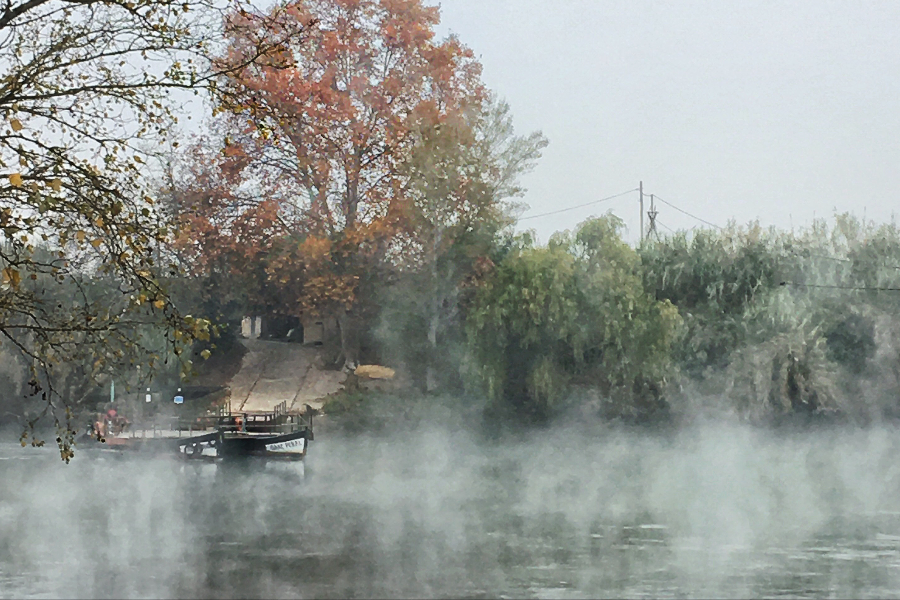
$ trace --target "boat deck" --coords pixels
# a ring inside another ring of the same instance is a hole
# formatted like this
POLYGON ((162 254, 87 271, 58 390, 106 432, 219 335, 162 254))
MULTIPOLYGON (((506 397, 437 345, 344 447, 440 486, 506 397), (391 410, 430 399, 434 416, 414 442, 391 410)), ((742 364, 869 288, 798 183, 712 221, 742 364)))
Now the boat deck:
POLYGON ((258 456, 299 460, 305 456, 309 442, 313 439, 311 414, 288 413, 283 402, 276 411, 268 413, 243 412, 236 414, 219 412, 192 419, 183 419, 162 423, 156 422, 136 426, 131 424, 123 431, 105 437, 101 440, 109 447, 121 450, 135 450, 157 452, 173 452, 184 458, 216 458, 244 456, 258 456))

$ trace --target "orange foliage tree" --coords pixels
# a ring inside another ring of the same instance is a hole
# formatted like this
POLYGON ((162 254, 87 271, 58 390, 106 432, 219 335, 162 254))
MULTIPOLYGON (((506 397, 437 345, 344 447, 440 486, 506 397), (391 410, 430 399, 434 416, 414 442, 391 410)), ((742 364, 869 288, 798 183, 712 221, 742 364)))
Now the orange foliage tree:
POLYGON ((201 301, 215 317, 230 305, 237 305, 242 311, 259 312, 272 309, 275 296, 266 271, 268 255, 275 241, 292 231, 292 224, 282 215, 277 200, 260 198, 256 192, 241 185, 240 172, 244 162, 243 156, 232 148, 222 152, 211 150, 207 139, 193 143, 169 171, 168 195, 178 219, 179 231, 174 246, 182 264, 190 266, 191 274, 202 279, 201 301))
MULTIPOLYGON (((246 158, 241 166, 243 177, 265 192, 261 195, 278 206, 277 214, 293 224, 291 234, 272 246, 273 257, 267 268, 270 278, 285 291, 285 310, 292 313, 334 311, 340 324, 345 361, 353 365, 358 353, 362 289, 383 267, 395 236, 411 226, 407 170, 403 168, 422 122, 441 123, 467 110, 478 110, 485 97, 478 61, 455 37, 437 41, 434 30, 439 21, 438 8, 424 6, 420 0, 298 0, 281 9, 278 36, 288 40, 291 26, 306 32, 303 44, 287 45, 271 65, 258 63, 232 73, 218 85, 222 95, 215 113, 224 115, 228 126, 227 151, 246 158)), ((249 45, 242 36, 233 36, 225 59, 233 63, 249 45)), ((233 31, 252 31, 253 16, 235 14, 242 26, 233 31)))

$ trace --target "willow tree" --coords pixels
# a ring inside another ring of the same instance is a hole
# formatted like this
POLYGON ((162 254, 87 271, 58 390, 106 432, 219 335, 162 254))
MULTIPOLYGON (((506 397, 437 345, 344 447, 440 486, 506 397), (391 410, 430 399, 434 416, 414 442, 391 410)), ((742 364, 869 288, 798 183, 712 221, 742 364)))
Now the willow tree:
POLYGON ((139 361, 152 366, 136 330, 153 325, 165 327, 170 350, 177 353, 194 339, 208 336, 207 321, 179 314, 161 281, 176 269, 164 261, 160 252, 172 234, 146 183, 147 145, 166 138, 177 120, 169 97, 178 90, 194 92, 213 86, 223 73, 269 57, 285 40, 248 31, 248 48, 239 64, 213 63, 206 58, 217 51, 215 40, 222 40, 222 27, 240 27, 222 20, 223 10, 249 11, 242 7, 217 7, 202 1, 138 0, 27 0, 6 3, 0 15, 0 170, 0 340, 24 356, 31 371, 31 389, 45 404, 37 418, 49 415, 59 428, 58 441, 63 459, 71 457, 71 408, 55 388, 55 374, 63 364, 75 361, 89 363, 88 376, 96 377, 139 361), (115 293, 102 295, 88 293, 89 280, 101 280, 115 293), (52 288, 64 285, 65 294, 52 288))
POLYGON ((675 234, 641 248, 645 283, 658 297, 670 300, 684 316, 685 327, 673 354, 685 382, 706 392, 683 398, 690 405, 702 398, 754 420, 788 415, 839 412, 864 420, 887 412, 897 414, 896 391, 900 385, 900 361, 892 340, 899 330, 900 236, 896 226, 867 224, 845 214, 836 216, 833 225, 821 220, 795 233, 756 225, 741 227, 732 224, 723 230, 675 234))
POLYGON ((642 285, 639 256, 619 237, 622 221, 611 215, 583 222, 574 233, 557 234, 546 247, 533 247, 527 240, 507 255, 481 288, 467 318, 470 346, 486 392, 500 406, 512 407, 526 418, 545 418, 553 413, 576 386, 593 390, 604 400, 603 412, 612 417, 647 418, 666 408, 663 393, 669 366, 669 354, 680 320, 677 310, 668 301, 657 301, 642 285))

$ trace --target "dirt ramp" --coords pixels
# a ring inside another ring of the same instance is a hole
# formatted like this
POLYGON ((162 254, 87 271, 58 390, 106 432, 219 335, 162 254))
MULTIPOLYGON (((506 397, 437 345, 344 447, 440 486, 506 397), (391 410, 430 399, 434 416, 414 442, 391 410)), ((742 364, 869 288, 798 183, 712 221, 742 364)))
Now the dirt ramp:
POLYGON ((341 390, 347 374, 340 371, 328 371, 321 368, 319 352, 316 348, 293 343, 261 340, 241 340, 247 350, 240 369, 230 382, 232 410, 269 411, 282 402, 287 402, 289 409, 299 409, 306 403, 319 410, 326 397, 341 390))

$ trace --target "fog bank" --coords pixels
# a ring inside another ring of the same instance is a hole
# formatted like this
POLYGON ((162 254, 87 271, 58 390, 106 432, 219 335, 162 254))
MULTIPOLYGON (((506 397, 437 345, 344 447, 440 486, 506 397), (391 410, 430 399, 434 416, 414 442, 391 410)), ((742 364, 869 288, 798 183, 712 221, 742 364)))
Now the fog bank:
POLYGON ((326 438, 313 444, 309 464, 192 464, 160 459, 135 459, 85 451, 69 466, 61 465, 53 454, 3 446, 0 463, 4 485, 0 495, 0 588, 18 597, 242 597, 513 596, 517 597, 838 595, 878 596, 900 585, 900 467, 896 463, 900 434, 895 428, 780 432, 711 422, 678 432, 555 429, 491 443, 466 433, 432 429, 393 437, 326 438))

